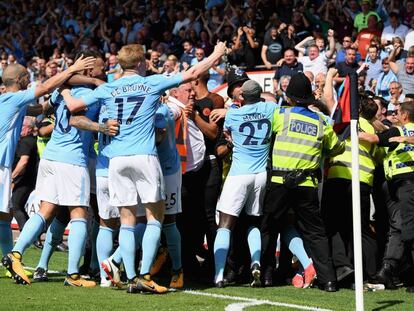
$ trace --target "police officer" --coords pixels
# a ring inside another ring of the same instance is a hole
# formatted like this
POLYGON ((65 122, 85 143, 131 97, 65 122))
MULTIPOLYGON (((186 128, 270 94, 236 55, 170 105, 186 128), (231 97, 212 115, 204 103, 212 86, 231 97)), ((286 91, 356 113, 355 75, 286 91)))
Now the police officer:
MULTIPOLYGON (((345 152, 330 159, 328 166, 327 180, 324 185, 322 199, 322 213, 325 223, 328 237, 332 245, 333 251, 332 255, 334 264, 336 268, 338 282, 347 276, 352 274, 353 257, 352 220, 352 187, 351 183, 352 177, 352 165, 351 142, 349 136, 345 141, 346 145, 345 152)), ((382 162, 383 154, 383 149, 362 140, 359 144, 359 166, 361 197, 361 214, 362 236, 364 267, 365 277, 370 281, 374 280, 376 272, 376 255, 377 247, 375 237, 370 225, 370 196, 372 188, 375 168, 378 163, 382 162)), ((373 119, 378 108, 373 99, 361 94, 360 97, 360 109, 359 126, 360 130, 369 133, 374 134, 375 130, 368 120, 373 119)))
MULTIPOLYGON (((315 102, 310 82, 303 73, 297 73, 291 80, 286 92, 291 107, 283 107, 275 110, 273 121, 273 131, 275 135, 275 141, 273 145, 271 183, 266 198, 262 228, 263 255, 271 253, 265 249, 273 246, 269 244, 269 239, 275 227, 280 231, 284 228, 284 216, 289 209, 294 209, 296 216, 296 227, 301 234, 305 243, 305 247, 313 261, 305 270, 304 281, 304 287, 309 287, 315 278, 315 266, 321 288, 329 292, 336 292, 336 280, 332 261, 329 255, 329 247, 324 225, 320 216, 317 187, 321 160, 324 155, 332 157, 342 153, 345 149, 345 143, 339 141, 331 126, 326 122, 326 118, 321 114, 308 109, 308 105, 315 102)), ((264 258, 265 263, 270 258, 264 258)))
MULTIPOLYGON (((397 118, 400 124, 398 127, 392 127, 387 131, 374 135, 370 135, 366 133, 359 133, 361 139, 371 142, 377 142, 379 146, 389 147, 384 162, 384 168, 390 194, 392 199, 388 206, 390 217, 390 223, 389 240, 386 246, 382 267, 377 276, 378 280, 384 283, 390 283, 394 273, 404 253, 404 247, 411 253, 411 257, 414 258, 414 157, 414 147, 406 143, 413 143, 412 137, 414 134, 414 105, 409 102, 403 102, 397 108, 397 118)), ((414 293, 414 286, 407 287, 407 292, 414 293)))

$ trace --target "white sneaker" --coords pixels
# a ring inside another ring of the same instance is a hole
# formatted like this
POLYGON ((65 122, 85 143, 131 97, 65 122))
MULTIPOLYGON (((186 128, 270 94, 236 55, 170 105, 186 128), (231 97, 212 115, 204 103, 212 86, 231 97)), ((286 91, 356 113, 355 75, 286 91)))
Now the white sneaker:
POLYGON ((111 283, 115 286, 119 288, 123 287, 122 286, 119 268, 114 264, 112 260, 112 256, 102 262, 101 266, 107 275, 111 283))
POLYGON ((104 288, 108 288, 112 286, 112 284, 111 280, 105 278, 101 278, 100 287, 104 288))

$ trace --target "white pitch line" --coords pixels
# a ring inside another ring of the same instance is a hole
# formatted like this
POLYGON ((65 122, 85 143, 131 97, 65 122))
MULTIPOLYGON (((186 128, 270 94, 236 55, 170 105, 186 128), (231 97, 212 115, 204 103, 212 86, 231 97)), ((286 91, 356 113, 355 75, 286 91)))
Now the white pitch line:
POLYGON ((256 306, 257 305, 262 305, 266 303, 262 302, 258 301, 259 302, 244 302, 234 303, 230 304, 225 307, 225 311, 241 311, 246 307, 256 306))
MULTIPOLYGON (((267 300, 263 300, 244 297, 225 295, 220 294, 208 293, 198 291, 190 290, 184 290, 183 293, 201 296, 205 296, 210 297, 229 300, 242 301, 254 303, 254 305, 265 304, 275 306, 284 307, 302 310, 315 311, 331 311, 333 310, 315 307, 299 305, 286 303, 267 300)), ((243 306, 240 305, 240 308, 236 308, 228 310, 229 311, 242 310, 243 306)), ((232 304, 235 305, 237 304, 232 304)))

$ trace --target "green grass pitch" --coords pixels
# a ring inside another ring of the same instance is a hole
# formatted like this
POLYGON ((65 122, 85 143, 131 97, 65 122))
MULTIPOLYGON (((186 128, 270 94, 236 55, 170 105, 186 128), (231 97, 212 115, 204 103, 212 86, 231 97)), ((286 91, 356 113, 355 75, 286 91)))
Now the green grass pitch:
MULTIPOLYGON (((185 292, 178 292, 161 295, 127 294, 125 290, 106 289, 97 287, 92 289, 63 287, 63 276, 52 276, 49 283, 33 283, 29 286, 16 285, 12 280, 5 277, 5 269, 0 267, 0 310, 73 310, 77 311, 86 310, 175 310, 225 310, 226 306, 241 302, 230 298, 192 295, 185 292)), ((317 289, 297 289, 291 286, 253 289, 247 286, 231 287, 222 289, 210 288, 196 284, 190 284, 189 288, 201 293, 206 293, 242 297, 259 300, 268 300, 274 302, 284 303, 335 310, 355 310, 355 293, 350 290, 341 290, 335 293, 326 293, 317 289)), ((393 291, 364 292, 365 310, 373 310, 378 311, 405 310, 410 311, 414 310, 414 295, 406 293, 404 289, 393 291)), ((56 253, 52 256, 50 270, 61 270, 66 267, 66 253, 56 253)), ((41 252, 35 249, 29 249, 24 256, 24 263, 30 267, 35 267, 41 252)), ((296 309, 266 304, 253 306, 246 306, 243 310, 251 311, 266 310, 294 310, 296 309)))

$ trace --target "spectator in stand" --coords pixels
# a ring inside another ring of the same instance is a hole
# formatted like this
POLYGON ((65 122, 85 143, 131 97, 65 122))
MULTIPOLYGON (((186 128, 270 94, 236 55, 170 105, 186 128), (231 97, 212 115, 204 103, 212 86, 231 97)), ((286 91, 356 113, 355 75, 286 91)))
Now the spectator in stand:
POLYGON ((407 34, 405 39, 404 50, 408 51, 410 48, 410 47, 414 46, 414 18, 412 24, 411 29, 407 34))
POLYGON ((163 63, 160 59, 160 53, 157 51, 152 51, 150 54, 150 58, 147 63, 147 76, 154 74, 158 74, 162 72, 162 70, 164 62, 163 63))
POLYGON ((199 35, 199 40, 197 45, 204 50, 206 56, 210 55, 211 54, 213 50, 213 46, 212 37, 206 30, 202 30, 199 35))
POLYGON ((303 67, 302 63, 298 62, 294 50, 290 48, 289 48, 284 51, 284 57, 280 60, 278 61, 277 66, 273 80, 274 91, 275 93, 279 90, 280 80, 282 76, 290 76, 290 77, 302 71, 303 73, 303 67))
POLYGON ((358 51, 363 59, 365 60, 371 41, 374 37, 376 37, 380 38, 381 36, 381 31, 378 26, 378 17, 375 15, 369 15, 367 24, 368 26, 359 32, 355 43, 358 48, 358 51))
POLYGON ((266 37, 262 46, 261 56, 263 63, 267 69, 271 69, 272 65, 276 64, 277 61, 282 58, 283 42, 282 42, 279 34, 280 30, 273 26, 270 30, 270 36, 266 37))
POLYGON ((174 35, 171 31, 167 29, 163 34, 163 38, 162 42, 166 44, 168 48, 167 49, 167 53, 176 55, 177 57, 181 55, 182 51, 181 40, 178 36, 174 35))
POLYGON ((396 81, 390 83, 390 95, 391 95, 389 103, 387 109, 388 112, 393 112, 398 108, 399 104, 400 104, 405 101, 405 95, 403 92, 403 88, 400 82, 396 81))
POLYGON ((395 49, 390 55, 389 60, 391 70, 396 74, 398 80, 402 85, 403 90, 405 94, 414 93, 414 55, 410 56, 410 54, 405 60, 405 62, 395 62, 394 57, 395 49))
POLYGON ((362 32, 361 31, 366 28, 369 28, 369 17, 371 16, 375 16, 377 21, 381 20, 380 16, 374 11, 371 10, 371 1, 369 0, 365 0, 361 1, 361 6, 362 12, 356 15, 354 21, 354 28, 356 28, 358 32, 362 32))
POLYGON ((408 26, 412 26, 412 24, 414 16, 414 1, 412 0, 407 0, 406 2, 405 0, 405 5, 402 12, 401 13, 403 24, 407 25, 408 26))
MULTIPOLYGON (((306 38, 296 45, 295 48, 299 53, 299 56, 302 56, 307 55, 307 44, 310 42, 314 42, 314 43, 319 49, 321 55, 324 55, 326 51, 325 46, 325 41, 321 34, 317 34, 314 36, 310 36, 306 38)), ((332 43, 332 41, 329 42, 332 43)))
POLYGON ((294 26, 292 25, 287 25, 283 22, 279 27, 280 32, 280 36, 282 40, 282 44, 285 49, 288 48, 294 49, 294 48, 296 44, 296 31, 294 26))
POLYGON ((382 64, 380 59, 379 58, 379 54, 378 47, 375 45, 371 45, 368 50, 369 58, 370 59, 365 62, 368 66, 367 70, 367 74, 365 88, 366 90, 370 90, 374 87, 375 89, 376 82, 379 76, 382 72, 382 64))
POLYGON ((236 40, 235 40, 233 49, 237 57, 236 60, 237 60, 236 64, 239 65, 244 64, 248 70, 254 68, 256 63, 255 54, 255 49, 259 48, 259 43, 255 35, 255 30, 246 26, 238 28, 236 40))
POLYGON ((392 11, 389 15, 389 20, 390 25, 385 27, 382 32, 382 34, 381 39, 390 42, 394 37, 398 37, 404 41, 406 36, 409 31, 409 28, 405 25, 400 23, 399 16, 397 13, 393 12, 392 11))
MULTIPOLYGON (((337 50, 335 61, 337 65, 340 63, 345 61, 346 49, 350 47, 352 47, 353 43, 352 41, 352 37, 345 36, 342 42, 342 47, 338 52, 337 50)), ((361 54, 358 53, 358 51, 356 51, 356 55, 355 59, 358 64, 361 60, 361 54)))
POLYGON ((287 100, 286 94, 286 90, 289 84, 291 78, 292 77, 288 75, 284 75, 280 77, 279 82, 275 88, 274 91, 274 95, 275 93, 277 103, 282 106, 288 105, 287 100), (276 88, 277 86, 277 90, 276 88))
POLYGON ((346 48, 345 55, 345 61, 337 63, 336 68, 338 71, 338 76, 334 78, 335 82, 340 83, 344 81, 346 76, 351 73, 356 72, 359 66, 356 60, 356 50, 350 46, 346 48))
POLYGON ((358 5, 358 1, 354 0, 348 0, 350 1, 346 1, 346 5, 343 9, 344 13, 345 14, 350 18, 353 20, 355 20, 356 16, 361 12, 358 5))
POLYGON ((327 61, 332 58, 335 51, 335 46, 334 31, 329 29, 328 33, 329 49, 323 56, 320 53, 319 47, 315 44, 308 47, 308 56, 299 57, 299 60, 303 65, 304 72, 308 71, 312 72, 314 77, 320 72, 327 73, 327 61))
POLYGON ((119 66, 117 58, 115 55, 111 55, 108 60, 108 69, 106 72, 107 78, 107 82, 111 82, 115 80, 115 75, 119 73, 121 69, 120 64, 119 66))
POLYGON ((7 60, 3 60, 2 58, 0 65, 0 79, 2 76, 3 71, 8 65, 7 60))
POLYGON ((179 67, 180 65, 176 56, 174 55, 170 55, 164 63, 163 67, 163 71, 162 74, 168 77, 172 76, 178 73, 179 71, 179 67))
POLYGON ((178 33, 182 28, 186 29, 187 26, 190 22, 190 20, 185 16, 183 11, 182 8, 179 8, 176 13, 176 19, 177 19, 174 25, 172 32, 174 35, 178 35, 178 33))
POLYGON ((183 53, 180 59, 181 64, 184 66, 184 63, 190 65, 192 64, 192 60, 196 57, 195 52, 196 54, 196 49, 194 48, 193 43, 189 40, 184 40, 183 43, 183 53))
POLYGON ((375 95, 381 96, 383 98, 387 101, 389 101, 391 96, 390 93, 390 83, 398 80, 397 79, 397 78, 390 68, 389 59, 387 58, 389 57, 385 58, 381 61, 382 65, 382 72, 378 77, 374 84, 375 88, 375 95))
POLYGON ((201 30, 201 25, 196 15, 195 11, 191 10, 187 12, 187 14, 189 21, 189 22, 186 27, 186 31, 193 30, 198 34, 201 30))
POLYGON ((192 66, 202 61, 205 57, 205 53, 203 49, 201 48, 196 48, 195 51, 195 57, 191 60, 190 65, 192 66))

